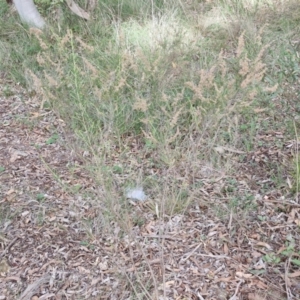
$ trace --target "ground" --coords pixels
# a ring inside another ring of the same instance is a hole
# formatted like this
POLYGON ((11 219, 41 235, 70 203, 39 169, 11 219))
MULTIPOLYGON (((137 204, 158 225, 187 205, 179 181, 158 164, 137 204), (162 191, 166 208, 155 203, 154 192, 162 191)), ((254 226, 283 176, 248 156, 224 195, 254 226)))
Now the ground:
POLYGON ((224 178, 221 173, 218 180, 211 181, 207 179, 195 195, 198 200, 182 214, 159 218, 147 209, 147 203, 131 203, 133 212, 137 215, 142 215, 145 221, 140 224, 131 224, 132 231, 125 234, 113 220, 108 231, 105 227, 98 229, 98 234, 90 232, 88 224, 96 216, 101 215, 101 205, 93 207, 90 200, 97 188, 83 165, 83 153, 79 153, 69 147, 71 136, 65 129, 64 122, 50 110, 41 109, 39 98, 16 84, 7 94, 4 88, 8 83, 2 77, 0 105, 0 159, 1 171, 0 175, 1 217, 3 224, 0 237, 0 299, 227 299, 300 299, 299 242, 300 206, 294 196, 288 197, 280 190, 269 185, 265 194, 256 194, 255 199, 242 199, 245 206, 249 205, 247 213, 232 210, 216 212, 216 207, 225 199, 224 194, 236 189, 243 191, 255 191, 258 185, 268 185, 271 173, 263 167, 267 160, 278 160, 282 163, 289 161, 296 142, 291 140, 278 147, 274 145, 282 139, 283 132, 277 131, 264 132, 257 138, 265 141, 264 146, 245 153, 231 153, 234 159, 240 159, 240 167, 235 178, 224 178), (214 203, 213 207, 207 203, 214 203))

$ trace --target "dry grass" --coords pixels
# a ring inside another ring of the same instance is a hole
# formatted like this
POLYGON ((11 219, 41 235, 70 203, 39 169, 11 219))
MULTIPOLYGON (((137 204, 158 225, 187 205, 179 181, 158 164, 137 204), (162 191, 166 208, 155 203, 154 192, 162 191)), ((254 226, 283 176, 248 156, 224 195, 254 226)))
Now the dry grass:
MULTIPOLYGON (((111 299, 213 299, 228 299, 236 293, 237 299, 282 299, 283 288, 276 289, 274 283, 279 280, 276 272, 295 272, 298 249, 294 241, 298 239, 297 224, 298 206, 286 201, 287 208, 274 204, 294 197, 291 192, 295 186, 298 195, 299 175, 299 162, 291 166, 291 157, 298 153, 297 142, 287 142, 295 139, 298 123, 291 127, 287 119, 297 113, 297 104, 292 99, 294 110, 286 106, 284 98, 298 86, 299 74, 296 48, 289 47, 290 60, 286 61, 284 47, 295 33, 297 17, 291 10, 300 9, 293 1, 288 5, 280 1, 215 1, 171 2, 162 7, 127 1, 123 11, 116 11, 115 3, 101 6, 103 19, 83 27, 45 33, 30 29, 29 36, 39 50, 30 63, 24 65, 27 85, 40 99, 40 110, 51 108, 64 123, 68 146, 77 155, 93 182, 93 187, 79 193, 80 230, 86 232, 88 243, 97 249, 90 255, 102 252, 108 266, 101 265, 102 275, 107 271, 120 290, 110 293, 106 290, 113 286, 106 282, 100 290, 111 299), (143 187, 148 200, 139 202, 126 197, 128 189, 143 187), (271 19, 286 14, 294 16, 294 22, 279 36, 274 28, 282 26, 283 18, 271 19), (288 256, 280 252, 292 246, 294 264, 291 268, 284 263, 288 256), (277 212, 278 207, 286 213, 290 226, 277 235, 275 227, 285 225, 283 215, 277 212), (93 211, 87 216, 80 213, 87 205, 93 211), (251 287, 257 284, 264 293, 256 293, 251 287), (273 237, 266 233, 268 226, 272 228, 273 237), (254 250, 246 249, 248 239, 254 250), (292 73, 295 81, 289 82, 292 73), (278 225, 272 223, 278 217, 278 225)), ((298 295, 294 284, 284 280, 286 299, 293 299, 288 292, 298 295)), ((91 277, 98 273, 93 268, 91 277)))

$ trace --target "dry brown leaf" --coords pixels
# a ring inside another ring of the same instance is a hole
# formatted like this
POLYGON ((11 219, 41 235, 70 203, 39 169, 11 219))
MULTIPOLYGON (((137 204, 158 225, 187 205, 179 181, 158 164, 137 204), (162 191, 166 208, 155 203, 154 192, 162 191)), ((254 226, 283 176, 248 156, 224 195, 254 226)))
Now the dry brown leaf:
POLYGON ((255 280, 250 280, 252 281, 248 284, 251 286, 253 286, 257 288, 263 289, 267 289, 268 287, 267 285, 260 280, 253 279, 255 280))
POLYGON ((232 278, 230 275, 229 277, 225 277, 224 279, 224 277, 218 278, 217 277, 216 282, 229 282, 233 279, 232 278))
POLYGON ((223 249, 224 253, 224 254, 228 255, 229 251, 229 249, 227 243, 224 243, 223 247, 224 251, 223 249))
POLYGON ((288 276, 289 278, 300 277, 300 271, 297 271, 293 273, 289 273, 288 276))
POLYGON ((264 242, 259 242, 255 245, 260 246, 267 248, 268 250, 272 250, 272 247, 268 244, 264 242))
POLYGON ((11 164, 12 163, 19 159, 23 157, 26 157, 28 154, 26 152, 15 150, 12 154, 10 160, 11 164))
POLYGON ((254 276, 252 274, 240 272, 236 272, 236 275, 239 277, 247 279, 251 278, 254 276))
MULTIPOLYGON (((149 287, 149 295, 153 295, 152 283, 156 281, 157 287, 165 280, 164 290, 166 299, 221 299, 220 284, 226 292, 223 299, 241 299, 266 293, 265 289, 288 287, 299 299, 298 270, 294 272, 282 262, 272 265, 265 263, 261 257, 271 247, 276 254, 286 249, 287 235, 298 241, 299 237, 295 224, 300 212, 292 209, 297 207, 294 199, 282 199, 281 191, 272 186, 272 191, 267 191, 256 200, 258 205, 255 211, 249 211, 244 215, 238 211, 224 211, 224 218, 216 217, 213 207, 226 208, 227 196, 219 192, 228 176, 222 171, 212 180, 192 172, 192 179, 187 185, 200 178, 203 184, 195 193, 196 204, 188 208, 176 226, 169 221, 175 217, 163 215, 162 200, 158 201, 159 214, 138 205, 131 206, 131 211, 146 219, 145 224, 123 234, 120 224, 110 223, 111 230, 99 230, 97 219, 99 203, 89 203, 85 194, 80 196, 69 195, 45 168, 45 164, 67 184, 74 183, 74 177, 65 166, 74 162, 69 150, 44 144, 46 134, 62 123, 54 115, 41 113, 32 130, 27 130, 26 126, 14 123, 11 113, 21 114, 26 111, 26 117, 31 116, 36 107, 29 102, 24 105, 17 98, 0 100, 0 119, 10 121, 10 126, 0 127, 0 160, 5 162, 6 172, 0 174, 4 197, 17 197, 18 203, 2 201, 1 206, 10 205, 14 213, 9 223, 3 226, 4 239, 0 239, 0 256, 13 264, 6 277, 0 280, 0 290, 11 291, 5 299, 15 299, 23 290, 10 289, 12 285, 24 289, 23 283, 31 284, 43 276, 44 272, 51 273, 51 278, 38 287, 36 295, 45 299, 53 294, 59 297, 63 294, 69 299, 76 297, 90 299, 99 296, 108 299, 127 299, 133 291, 127 282, 138 278, 141 284, 149 287), (12 154, 9 149, 18 149, 34 155, 21 156, 13 163, 8 163, 12 154), (32 200, 32 196, 42 191, 48 195, 43 203, 32 200), (91 218, 92 229, 80 224, 85 218, 91 218), (248 274, 247 270, 261 270, 257 276, 248 274), (281 275, 284 269, 292 284, 281 275), (32 146, 38 143, 43 144, 40 150, 32 146), (205 211, 200 201, 207 199, 205 211), (237 277, 244 284, 237 286, 237 277), (262 220, 257 221, 257 215, 262 216, 262 220), (288 217, 292 223, 286 224, 288 217), (40 162, 42 156, 46 163, 40 162), (9 240, 14 241, 7 246, 9 240), (20 111, 12 110, 19 107, 20 111), (79 246, 86 243, 86 247, 79 246)), ((297 142, 293 141, 291 148, 275 149, 265 146, 245 154, 245 170, 233 174, 239 195, 259 192, 261 183, 270 184, 269 174, 264 168, 265 159, 277 161, 287 151, 289 160, 297 142), (250 191, 249 184, 254 185, 250 191), (255 164, 256 158, 260 165, 255 164)), ((254 137, 266 143, 271 139, 278 140, 278 133, 271 130, 254 137)), ((95 187, 91 179, 76 167, 76 173, 82 187, 89 185, 95 187)), ((180 179, 190 172, 189 166, 184 165, 182 170, 174 169, 172 175, 178 176, 175 171, 180 171, 180 179)), ((133 157, 138 155, 139 148, 135 140, 133 157)), ((299 252, 299 243, 295 243, 295 253, 299 252)), ((225 153, 236 151, 222 147, 225 153)), ((271 295, 270 299, 285 298, 271 295)), ((113 159, 120 160, 117 152, 113 159)))
POLYGON ((101 271, 106 271, 108 269, 108 265, 107 261, 106 261, 99 263, 99 267, 101 271))
POLYGON ((249 293, 248 296, 248 298, 246 299, 251 300, 266 300, 265 297, 258 295, 260 294, 254 293, 249 293))
POLYGON ((40 300, 53 299, 54 296, 55 298, 55 294, 53 293, 48 293, 43 295, 39 297, 38 296, 38 300, 40 300))
POLYGON ((85 19, 89 21, 90 15, 89 13, 85 11, 80 7, 72 0, 66 0, 67 4, 71 11, 80 17, 85 19))
POLYGON ((16 192, 14 189, 11 189, 4 194, 9 195, 10 195, 16 192))
POLYGON ((102 278, 100 277, 96 278, 93 278, 91 282, 91 285, 95 285, 101 281, 102 281, 102 278))

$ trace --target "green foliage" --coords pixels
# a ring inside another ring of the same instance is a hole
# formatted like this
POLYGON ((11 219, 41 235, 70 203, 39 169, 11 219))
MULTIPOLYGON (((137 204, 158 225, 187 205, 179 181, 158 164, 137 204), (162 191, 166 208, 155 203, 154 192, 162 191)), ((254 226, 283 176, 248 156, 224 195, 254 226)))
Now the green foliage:
POLYGON ((38 193, 36 197, 37 201, 41 201, 45 199, 45 195, 41 193, 39 193, 39 195, 38 193))
POLYGON ((55 134, 51 136, 46 142, 47 145, 56 143, 59 137, 59 135, 57 134, 55 134))
POLYGON ((267 254, 263 257, 264 261, 270 264, 278 264, 281 260, 280 258, 273 253, 269 253, 271 254, 267 254))

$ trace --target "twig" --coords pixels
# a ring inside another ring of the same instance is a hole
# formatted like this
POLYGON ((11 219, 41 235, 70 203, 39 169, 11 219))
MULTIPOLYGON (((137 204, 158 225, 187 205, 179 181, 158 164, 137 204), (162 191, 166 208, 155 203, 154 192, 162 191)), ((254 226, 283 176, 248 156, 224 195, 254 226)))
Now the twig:
POLYGON ((224 255, 211 255, 199 253, 197 255, 204 257, 209 257, 219 259, 223 258, 230 259, 231 259, 231 257, 224 255))
POLYGON ((181 260, 184 262, 190 258, 198 249, 201 245, 202 244, 198 244, 194 250, 192 251, 184 258, 181 260))
POLYGON ((19 238, 20 237, 17 237, 13 239, 2 253, 0 254, 0 258, 6 255, 6 254, 9 250, 19 238))
POLYGON ((135 238, 154 238, 163 239, 167 239, 177 241, 180 239, 178 238, 174 238, 170 236, 164 235, 141 235, 143 236, 138 236, 135 238))
MULTIPOLYGON (((228 258, 228 259, 231 257, 220 255, 211 255, 207 254, 197 253, 198 256, 206 257, 217 258, 215 259, 228 258)), ((194 250, 193 250, 184 258, 181 260, 184 262, 190 258, 198 249, 201 245, 201 242, 200 244, 196 246, 194 250)))
POLYGON ((284 205, 287 205, 295 207, 300 207, 300 204, 293 202, 284 201, 272 200, 268 200, 268 202, 277 203, 284 205))
POLYGON ((289 287, 289 283, 288 272, 290 264, 290 257, 286 260, 285 265, 285 274, 284 278, 286 291, 287 297, 288 300, 292 300, 293 299, 293 295, 292 297, 291 292, 289 287))
POLYGON ((33 283, 29 285, 28 286, 24 292, 22 294, 19 299, 20 300, 30 300, 37 292, 40 286, 45 283, 49 281, 51 277, 49 274, 45 274, 45 275, 37 280, 33 283))
POLYGON ((242 282, 243 284, 244 280, 240 280, 240 281, 237 286, 234 294, 229 300, 237 300, 236 296, 239 290, 239 288, 242 282))
POLYGON ((198 291, 197 296, 200 300, 205 300, 198 291))
POLYGON ((230 212, 230 217, 227 228, 228 228, 229 231, 231 231, 232 222, 232 218, 233 214, 232 213, 232 209, 230 212))

